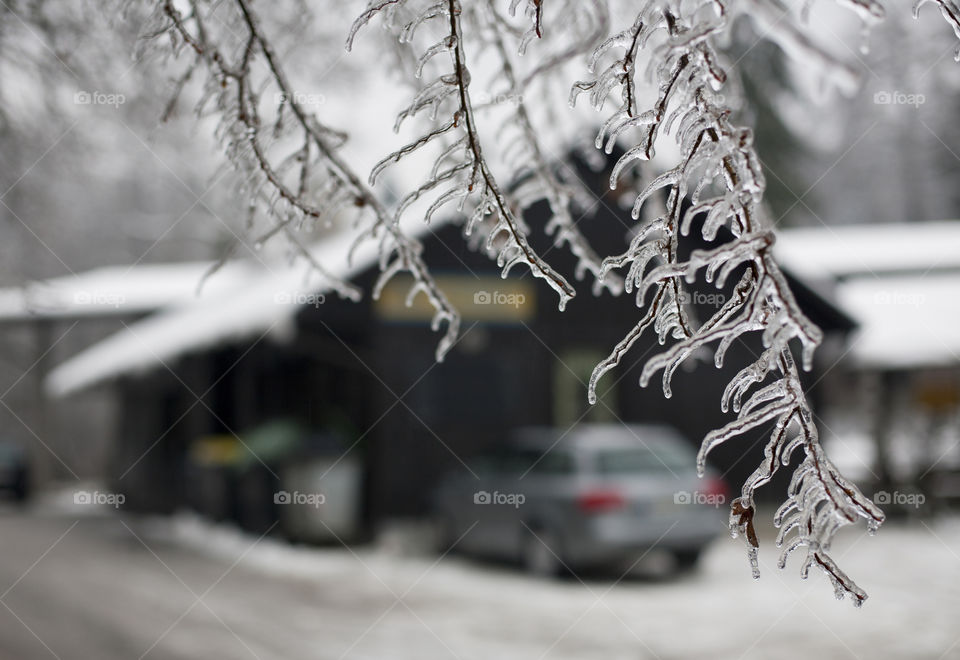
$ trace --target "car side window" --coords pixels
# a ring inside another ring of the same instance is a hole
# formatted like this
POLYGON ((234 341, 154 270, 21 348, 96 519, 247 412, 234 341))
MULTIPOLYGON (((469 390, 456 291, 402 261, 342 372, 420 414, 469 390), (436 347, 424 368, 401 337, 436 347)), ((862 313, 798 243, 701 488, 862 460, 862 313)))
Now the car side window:
POLYGON ((558 449, 548 450, 529 448, 515 448, 509 450, 500 456, 498 470, 506 474, 519 475, 552 475, 569 474, 573 472, 574 466, 573 456, 566 450, 558 449))
POLYGON ((597 452, 595 459, 596 470, 601 474, 655 473, 667 471, 690 469, 694 464, 694 460, 692 456, 683 446, 657 446, 656 451, 640 447, 625 449, 605 450, 597 452))
POLYGON ((563 475, 572 474, 574 470, 574 464, 573 457, 569 452, 555 449, 555 450, 539 454, 537 461, 531 470, 531 473, 546 475, 563 475))
POLYGON ((540 455, 540 452, 522 449, 511 449, 503 455, 501 467, 502 471, 509 474, 520 474, 528 472, 538 459, 540 455))
POLYGON ((500 461, 497 456, 491 455, 480 455, 475 457, 470 461, 473 472, 477 474, 492 474, 498 471, 500 461))

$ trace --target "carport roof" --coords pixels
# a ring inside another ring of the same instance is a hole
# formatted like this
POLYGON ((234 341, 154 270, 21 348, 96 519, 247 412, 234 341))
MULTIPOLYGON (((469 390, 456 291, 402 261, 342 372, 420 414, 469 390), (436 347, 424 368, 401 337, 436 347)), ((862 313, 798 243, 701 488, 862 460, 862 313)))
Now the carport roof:
MULTIPOLYGON (((159 307, 157 313, 124 326, 121 330, 66 360, 51 371, 46 381, 46 390, 54 396, 64 396, 125 373, 133 373, 157 367, 183 354, 244 337, 283 333, 305 300, 329 290, 331 285, 305 258, 267 265, 246 261, 231 263, 225 271, 214 273, 200 296, 180 297, 176 305, 159 307)), ((378 240, 365 240, 355 250, 352 262, 348 263, 347 254, 357 234, 355 230, 344 230, 329 237, 309 250, 312 258, 337 278, 347 279, 369 268, 378 258, 378 240)), ((192 284, 194 291, 209 264, 205 268, 194 270, 192 284)), ((420 232, 429 231, 421 222, 420 232)))
POLYGON ((922 223, 878 224, 784 230, 778 233, 775 254, 784 267, 810 281, 821 283, 832 289, 832 299, 858 323, 858 329, 850 336, 849 359, 863 368, 896 370, 960 366, 960 220, 922 223))
MULTIPOLYGON (((865 366, 899 368, 960 363, 960 334, 954 330, 960 323, 960 222, 923 225, 789 230, 781 231, 775 252, 788 270, 801 276, 799 284, 834 302, 861 325, 852 338, 851 359, 865 366), (937 275, 921 272, 932 264, 939 270, 937 275), (918 247, 930 241, 926 254, 918 247)), ((210 263, 100 269, 48 288, 56 292, 55 301, 74 300, 78 291, 98 291, 126 296, 125 311, 157 312, 127 325, 123 329, 61 363, 49 375, 46 385, 51 395, 66 395, 123 374, 149 370, 187 353, 245 337, 284 331, 307 295, 325 292, 330 287, 305 260, 268 267, 250 262, 233 262, 209 279, 198 296, 195 291, 210 263)), ((345 256, 356 234, 344 230, 312 248, 312 256, 334 275, 346 280, 372 267, 378 256, 376 240, 361 243, 350 265, 345 256)), ((11 291, 0 291, 0 320, 37 312, 25 312, 22 301, 8 302, 11 291)), ((118 313, 106 293, 86 313, 118 313)), ((44 313, 58 319, 79 314, 50 304, 44 313)), ((408 234, 421 235, 432 230, 419 223, 408 228, 408 234)))
POLYGON ((157 264, 141 264, 103 267, 88 271, 0 289, 0 323, 13 323, 47 318, 69 320, 109 316, 135 316, 206 295, 212 295, 236 285, 236 280, 251 276, 249 264, 237 261, 226 264, 217 277, 210 279, 200 286, 204 275, 212 266, 212 262, 192 262, 157 264))
POLYGON ((774 250, 778 260, 793 273, 812 280, 869 276, 882 276, 894 273, 922 273, 934 270, 960 270, 960 219, 947 221, 826 226, 779 230, 774 250))

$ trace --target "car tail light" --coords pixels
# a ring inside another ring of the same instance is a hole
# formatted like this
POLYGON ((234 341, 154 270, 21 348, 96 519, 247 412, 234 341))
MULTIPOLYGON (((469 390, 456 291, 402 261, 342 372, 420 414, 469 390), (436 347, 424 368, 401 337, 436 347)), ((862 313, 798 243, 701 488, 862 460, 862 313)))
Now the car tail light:
POLYGON ((593 491, 588 491, 580 495, 578 499, 578 504, 581 510, 587 513, 603 513, 621 508, 625 505, 626 501, 622 494, 616 491, 608 490, 597 490, 593 491))
POLYGON ((723 479, 717 477, 707 478, 704 486, 704 490, 707 495, 718 497, 725 501, 729 498, 729 487, 723 479))

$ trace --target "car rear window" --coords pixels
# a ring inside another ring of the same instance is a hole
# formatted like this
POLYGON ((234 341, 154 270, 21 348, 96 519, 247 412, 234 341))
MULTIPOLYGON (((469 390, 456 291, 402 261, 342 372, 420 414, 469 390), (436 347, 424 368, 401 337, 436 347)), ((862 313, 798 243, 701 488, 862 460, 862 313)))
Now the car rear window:
POLYGON ((545 451, 540 449, 518 449, 510 452, 503 458, 502 467, 506 472, 514 472, 540 474, 569 474, 573 472, 573 457, 566 451, 557 448, 545 451))
POLYGON ((598 472, 602 474, 620 474, 645 473, 684 470, 694 467, 694 459, 691 452, 683 446, 659 445, 648 449, 644 447, 616 449, 606 449, 598 451, 596 457, 596 467, 598 472))
POLYGON ((574 469, 573 457, 565 451, 555 450, 543 454, 532 468, 532 472, 537 474, 554 475, 571 474, 574 469))

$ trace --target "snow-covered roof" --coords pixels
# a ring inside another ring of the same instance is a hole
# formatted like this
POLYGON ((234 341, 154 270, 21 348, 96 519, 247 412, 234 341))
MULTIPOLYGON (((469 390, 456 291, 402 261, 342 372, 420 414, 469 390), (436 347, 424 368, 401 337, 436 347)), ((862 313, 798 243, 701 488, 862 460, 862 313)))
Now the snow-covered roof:
POLYGON ((960 271, 949 273, 930 273, 926 275, 857 278, 838 283, 837 298, 841 306, 859 322, 859 328, 851 338, 850 354, 861 366, 883 368, 909 368, 960 365, 960 271))
POLYGON ((130 266, 112 266, 7 288, 0 289, 0 322, 6 322, 46 318, 68 319, 89 317, 134 315, 185 302, 236 286, 237 281, 253 275, 250 265, 240 261, 227 264, 217 278, 210 279, 200 288, 203 275, 212 265, 208 262, 186 262, 169 264, 142 264, 130 266))
MULTIPOLYGON (((63 362, 50 373, 46 386, 53 395, 66 395, 121 374, 154 368, 188 352, 236 339, 283 331, 302 305, 320 301, 329 286, 304 259, 269 267, 251 262, 232 262, 209 278, 198 297, 196 289, 209 265, 200 263, 129 268, 107 268, 18 290, 0 290, 0 319, 35 314, 41 309, 48 315, 77 316, 77 295, 90 292, 89 313, 160 309, 159 313, 126 325, 124 329, 63 362), (120 295, 124 298, 119 310, 115 304, 120 295)), ((960 364, 960 229, 960 222, 897 226, 869 226, 781 231, 776 254, 787 268, 809 280, 835 280, 833 299, 860 324, 851 339, 850 359, 865 367, 902 368, 960 364)), ((361 242, 350 265, 345 257, 356 233, 346 230, 323 241, 311 250, 315 259, 335 275, 345 280, 369 268, 378 259, 376 241, 361 242)), ((413 222, 407 233, 418 236, 429 229, 413 222)))
POLYGON ((774 252, 784 267, 810 281, 830 282, 834 301, 860 326, 850 337, 849 358, 859 365, 868 368, 904 369, 956 365, 960 364, 960 221, 809 228, 780 231, 774 252))
MULTIPOLYGON (((269 267, 239 261, 232 273, 213 273, 208 286, 226 275, 216 291, 205 287, 203 296, 166 309, 134 323, 63 362, 51 371, 46 382, 47 391, 56 396, 63 396, 122 374, 146 370, 162 365, 182 354, 235 339, 283 332, 294 315, 306 304, 321 304, 330 285, 306 259, 301 258, 292 263, 286 262, 269 267)), ((344 230, 325 239, 310 250, 313 259, 336 277, 348 279, 370 267, 378 258, 378 241, 365 240, 354 251, 352 262, 348 263, 347 254, 357 234, 355 230, 344 230)), ((426 232, 430 229, 420 222, 408 235, 426 232)), ((192 285, 195 290, 203 271, 199 271, 192 285)))
POLYGON ((777 259, 794 274, 811 279, 840 278, 859 275, 879 275, 898 272, 925 272, 929 270, 960 269, 960 220, 934 222, 891 224, 869 224, 780 230, 774 248, 777 259))

